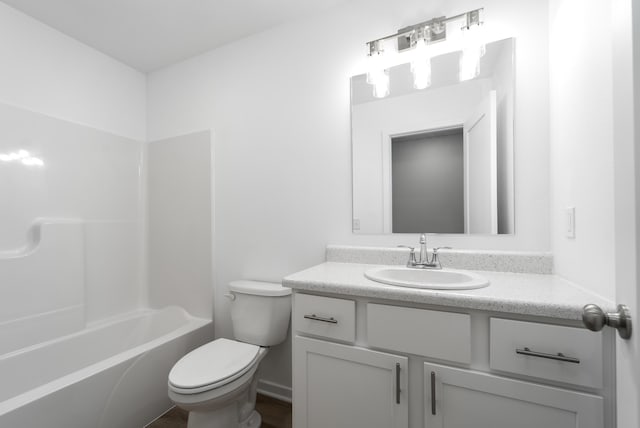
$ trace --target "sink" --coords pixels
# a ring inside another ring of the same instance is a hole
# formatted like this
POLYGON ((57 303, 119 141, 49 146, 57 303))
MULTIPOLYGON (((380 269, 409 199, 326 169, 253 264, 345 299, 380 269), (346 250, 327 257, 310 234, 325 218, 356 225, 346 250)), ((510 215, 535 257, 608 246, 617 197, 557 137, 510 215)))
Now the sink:
POLYGON ((482 276, 473 272, 450 269, 422 269, 410 268, 402 266, 385 266, 369 269, 364 273, 365 277, 377 282, 398 286, 414 288, 431 289, 460 290, 481 288, 489 285, 489 281, 482 276))

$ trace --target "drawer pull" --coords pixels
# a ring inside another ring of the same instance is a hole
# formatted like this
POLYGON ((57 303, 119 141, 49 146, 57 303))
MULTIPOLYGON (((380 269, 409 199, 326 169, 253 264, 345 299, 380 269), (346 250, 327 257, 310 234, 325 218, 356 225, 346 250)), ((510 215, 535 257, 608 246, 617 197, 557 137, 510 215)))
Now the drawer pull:
POLYGON ((400 404, 400 396, 401 392, 400 381, 400 369, 401 371, 400 363, 396 363, 396 368, 395 366, 396 372, 396 404, 400 404))
POLYGON ((339 322, 333 317, 328 318, 324 317, 320 317, 315 314, 307 315, 309 314, 303 316, 305 317, 303 318, 311 320, 324 322, 333 324, 337 324, 339 322))
POLYGON ((516 349, 516 353, 518 354, 536 357, 549 359, 578 364, 581 362, 578 358, 570 357, 566 356, 561 353, 553 354, 543 353, 530 350, 527 346, 523 349, 516 349))
POLYGON ((435 372, 432 371, 430 375, 431 395, 431 414, 436 416, 436 376, 435 372))

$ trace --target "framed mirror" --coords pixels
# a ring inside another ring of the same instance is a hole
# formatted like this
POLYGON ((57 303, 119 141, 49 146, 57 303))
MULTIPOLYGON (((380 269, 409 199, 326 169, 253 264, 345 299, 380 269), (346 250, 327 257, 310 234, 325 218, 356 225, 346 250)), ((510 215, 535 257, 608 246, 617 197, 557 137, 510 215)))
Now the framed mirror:
POLYGON ((351 77, 352 172, 353 176, 353 232, 367 234, 404 233, 514 234, 514 39, 507 39, 486 44, 486 53, 481 59, 479 76, 469 81, 458 82, 459 51, 431 58, 432 84, 428 89, 414 90, 410 64, 402 64, 389 68, 390 92, 386 98, 375 98, 364 74, 351 77))

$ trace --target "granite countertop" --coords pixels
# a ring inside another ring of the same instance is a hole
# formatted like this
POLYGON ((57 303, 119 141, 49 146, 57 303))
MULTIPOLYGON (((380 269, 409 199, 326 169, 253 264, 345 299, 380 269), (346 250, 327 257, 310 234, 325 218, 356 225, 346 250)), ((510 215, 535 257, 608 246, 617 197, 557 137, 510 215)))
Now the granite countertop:
POLYGON ((514 273, 483 271, 472 271, 487 278, 491 282, 488 287, 469 290, 433 290, 409 288, 383 284, 367 279, 364 275, 364 271, 380 265, 336 262, 326 262, 283 278, 283 285, 296 290, 408 302, 450 307, 546 317, 568 320, 581 320, 582 309, 585 304, 592 303, 599 305, 606 311, 615 311, 615 304, 572 283, 558 276, 546 274, 514 273))

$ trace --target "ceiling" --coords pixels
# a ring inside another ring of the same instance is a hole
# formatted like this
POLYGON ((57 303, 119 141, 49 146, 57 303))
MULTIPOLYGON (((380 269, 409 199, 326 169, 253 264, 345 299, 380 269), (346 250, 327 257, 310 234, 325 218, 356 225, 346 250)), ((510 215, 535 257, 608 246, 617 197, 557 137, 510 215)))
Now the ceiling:
POLYGON ((98 0, 1 0, 6 4, 142 72, 149 72, 228 43, 234 40, 267 30, 272 27, 328 9, 348 0, 98 0))

